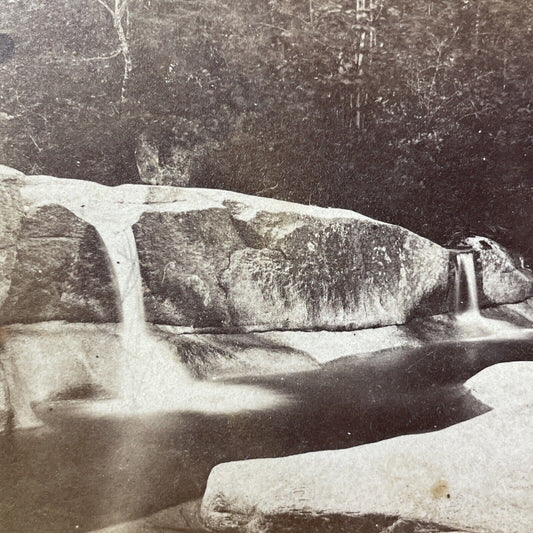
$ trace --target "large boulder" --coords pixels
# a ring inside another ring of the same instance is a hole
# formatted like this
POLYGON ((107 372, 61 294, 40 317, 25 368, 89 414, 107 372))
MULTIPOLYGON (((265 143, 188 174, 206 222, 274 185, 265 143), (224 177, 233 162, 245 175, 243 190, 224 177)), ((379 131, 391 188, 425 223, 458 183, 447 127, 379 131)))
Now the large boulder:
MULTIPOLYGON (((275 459, 258 459, 217 465, 211 472, 202 504, 202 517, 207 526, 215 531, 270 532, 294 531, 295 524, 302 530, 315 530, 313 526, 323 516, 347 520, 352 526, 345 531, 382 531, 367 527, 387 517, 396 517, 412 523, 437 523, 452 529, 489 532, 530 533, 533 520, 532 496, 533 492, 533 406, 522 406, 509 409, 497 410, 448 428, 428 434, 409 435, 345 450, 326 451, 275 459)), ((386 531, 414 531, 419 529, 398 527, 386 531)), ((325 527, 316 531, 329 531, 325 527)))
POLYGON ((498 364, 488 367, 466 381, 465 386, 474 396, 485 404, 493 408, 506 408, 512 406, 519 406, 525 404, 533 404, 533 363, 530 361, 512 361, 498 364))
MULTIPOLYGON (((114 322, 120 319, 119 299, 110 258, 122 264, 114 238, 132 226, 140 264, 144 300, 147 321, 191 331, 350 330, 404 323, 416 316, 432 315, 450 310, 450 252, 402 227, 386 224, 346 210, 319 208, 222 191, 141 185, 105 187, 95 183, 42 176, 29 177, 0 166, 0 230, 0 324, 54 320, 74 322, 114 322)), ((480 250, 485 305, 523 300, 533 292, 533 277, 503 258, 493 244, 490 258, 480 250)), ((126 260, 136 263, 135 248, 126 260)))
POLYGON ((139 253, 149 320, 159 323, 188 327, 257 330, 282 329, 350 329, 404 322, 415 314, 433 314, 447 310, 448 272, 448 251, 400 227, 378 222, 348 211, 310 207, 219 191, 203 191, 206 206, 184 206, 177 212, 151 212, 143 214, 134 227, 139 253))
POLYGON ((289 208, 285 211, 258 211, 252 219, 238 211, 234 217, 245 236, 248 248, 235 253, 222 279, 234 312, 234 321, 239 324, 267 327, 274 322, 276 329, 349 329, 406 322, 416 311, 430 314, 445 311, 448 275, 448 256, 445 250, 397 226, 391 226, 347 212, 321 212, 310 210, 309 214, 293 212, 289 208))
POLYGON ((143 214, 134 228, 137 243, 142 276, 145 287, 144 299, 148 320, 152 323, 199 327, 227 328, 233 323, 225 290, 221 283, 221 277, 228 267, 232 253, 245 247, 232 223, 229 212, 225 208, 207 206, 203 209, 191 209, 176 213, 168 212, 148 212, 143 214))

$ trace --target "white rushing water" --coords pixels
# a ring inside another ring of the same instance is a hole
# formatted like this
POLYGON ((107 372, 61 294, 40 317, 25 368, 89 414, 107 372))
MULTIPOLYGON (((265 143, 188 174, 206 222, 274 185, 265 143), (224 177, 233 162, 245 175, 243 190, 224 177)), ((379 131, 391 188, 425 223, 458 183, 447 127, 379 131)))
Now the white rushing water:
POLYGON ((490 319, 482 316, 479 305, 479 292, 475 268, 474 252, 467 252, 456 255, 455 290, 455 318, 461 340, 473 341, 496 337, 503 338, 519 338, 531 336, 531 329, 518 327, 504 320, 490 319))
POLYGON ((474 253, 461 253, 456 256, 457 266, 457 270, 455 278, 455 311, 457 316, 465 319, 465 314, 469 319, 481 318, 479 306, 477 282, 475 270, 474 253))
MULTIPOLYGON (((107 253, 117 288, 121 318, 119 333, 123 352, 120 357, 116 387, 118 398, 112 401, 101 401, 82 408, 86 414, 110 414, 121 415, 129 413, 171 411, 180 410, 216 413, 268 408, 289 401, 284 397, 259 387, 200 382, 193 379, 174 348, 167 342, 154 336, 149 329, 146 322, 143 297, 143 286, 136 243, 132 228, 142 213, 155 207, 144 204, 147 187, 133 187, 111 188, 92 183, 35 176, 33 183, 22 190, 23 196, 30 205, 49 205, 55 203, 63 206, 94 227, 100 236, 107 253)), ((169 201, 163 208, 172 211, 178 207, 169 201)))
POLYGON ((105 222, 94 224, 106 248, 117 285, 120 300, 121 318, 120 331, 121 343, 125 353, 120 366, 120 394, 132 407, 140 409, 147 405, 153 405, 162 408, 171 407, 185 388, 192 386, 192 381, 185 368, 177 359, 171 347, 166 343, 153 337, 148 330, 145 317, 141 276, 135 240, 131 226, 126 224, 111 226, 105 222))

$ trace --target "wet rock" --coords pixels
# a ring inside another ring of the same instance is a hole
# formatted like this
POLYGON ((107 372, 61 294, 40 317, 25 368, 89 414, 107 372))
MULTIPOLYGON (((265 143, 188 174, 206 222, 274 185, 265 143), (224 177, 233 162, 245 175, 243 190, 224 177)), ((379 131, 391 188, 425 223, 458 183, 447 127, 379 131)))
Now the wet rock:
POLYGON ((106 391, 110 394, 117 394, 121 363, 126 357, 119 341, 116 324, 72 324, 51 321, 37 324, 20 324, 5 326, 0 329, 2 344, 0 351, 0 377, 4 376, 3 382, 0 378, 0 414, 2 410, 2 383, 8 403, 8 412, 14 428, 28 428, 42 424, 32 407, 44 401, 58 399, 80 399, 88 396, 95 392, 106 391))
MULTIPOLYGON (((136 185, 105 187, 94 183, 40 176, 27 177, 3 166, 0 170, 1 199, 0 227, 0 324, 52 320, 107 322, 118 321, 117 296, 107 254, 95 228, 103 222, 111 234, 133 225, 141 271, 147 320, 151 323, 181 327, 186 330, 228 332, 283 330, 350 330, 405 323, 415 317, 433 315, 450 310, 449 251, 398 226, 382 223, 346 210, 313 207, 224 191, 136 185)), ((522 300, 533 292, 533 276, 515 267, 510 257, 494 243, 480 242, 478 254, 481 265, 485 305, 522 300)))
POLYGON ((269 329, 349 329, 388 324, 403 323, 417 311, 423 314, 433 314, 445 311, 448 271, 448 255, 444 249, 402 228, 377 222, 350 212, 332 212, 316 209, 308 215, 284 205, 284 210, 258 210, 251 218, 245 209, 234 214, 236 225, 248 246, 234 253, 222 279, 228 298, 234 324, 269 329))
POLYGON ((481 280, 480 287, 481 295, 480 299, 482 305, 493 305, 503 303, 512 303, 522 301, 533 295, 533 272, 522 265, 519 258, 515 257, 503 247, 490 239, 482 237, 472 237, 465 240, 465 244, 471 247, 476 253, 478 260, 481 280))
MULTIPOLYGON (((224 334, 178 334, 173 326, 154 326, 153 331, 160 337, 176 348, 176 354, 195 378, 219 378, 223 376, 262 375, 309 371, 320 368, 319 362, 305 348, 305 344, 291 337, 296 332, 284 332, 271 336, 267 333, 224 334)), ((345 332, 337 332, 330 335, 341 335, 345 332)))
POLYGON ((533 517, 531 501, 533 491, 533 426, 532 422, 533 406, 523 406, 493 411, 463 423, 432 433, 403 436, 350 449, 320 452, 275 459, 259 459, 217 465, 211 472, 202 504, 202 517, 208 527, 217 531, 281 531, 275 527, 279 517, 305 517, 312 521, 328 515, 352 518, 352 530, 363 530, 370 517, 399 517, 408 521, 437 523, 452 529, 490 532, 529 533, 533 517))
MULTIPOLYGON (((19 191, 19 187, 6 176, 0 183, 0 307, 6 299, 11 283, 11 276, 16 258, 16 245, 23 215, 23 206, 19 191)), ((2 174, 2 169, 6 167, 0 167, 0 177, 2 174)))
POLYGON ((17 237, 9 290, 0 311, 0 323, 25 323, 52 320, 66 320, 72 322, 110 322, 119 320, 115 292, 105 253, 96 230, 60 205, 45 205, 27 210, 21 220, 17 237))
POLYGON ((9 393, 7 385, 4 374, 3 366, 0 360, 0 434, 4 433, 9 429, 10 425, 11 416, 12 416, 11 406, 9 402, 9 393))
POLYGON ((447 307, 448 255, 446 250, 402 228, 378 222, 348 211, 321 209, 218 191, 203 191, 210 203, 222 200, 223 206, 202 208, 192 205, 175 213, 144 213, 135 227, 149 320, 169 325, 244 330, 293 329, 348 329, 404 322, 416 313, 427 315, 445 311, 447 307))

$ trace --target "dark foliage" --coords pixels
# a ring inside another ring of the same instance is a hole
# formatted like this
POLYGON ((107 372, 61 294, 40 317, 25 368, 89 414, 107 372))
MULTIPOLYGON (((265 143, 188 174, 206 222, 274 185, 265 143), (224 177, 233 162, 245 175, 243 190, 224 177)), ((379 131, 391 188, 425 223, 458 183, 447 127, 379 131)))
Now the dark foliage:
MULTIPOLYGON (((301 202, 350 208, 386 221, 397 223, 444 244, 451 244, 472 233, 485 234, 533 258, 533 242, 530 229, 533 156, 532 102, 533 10, 529 2, 492 0, 375 0, 370 19, 362 19, 352 0, 234 1, 228 4, 220 1, 132 0, 125 26, 134 67, 121 100, 123 60, 111 19, 96 0, 58 0, 45 6, 35 0, 11 0, 4 8, 2 27, 18 45, 13 59, 0 65, 0 156, 3 161, 24 171, 93 180, 108 184, 139 182, 140 138, 153 148, 156 165, 185 174, 176 177, 176 183, 229 189, 301 202), (362 33, 367 39, 360 61, 362 33)), ((9 49, 0 42, 0 53, 7 56, 9 49)))

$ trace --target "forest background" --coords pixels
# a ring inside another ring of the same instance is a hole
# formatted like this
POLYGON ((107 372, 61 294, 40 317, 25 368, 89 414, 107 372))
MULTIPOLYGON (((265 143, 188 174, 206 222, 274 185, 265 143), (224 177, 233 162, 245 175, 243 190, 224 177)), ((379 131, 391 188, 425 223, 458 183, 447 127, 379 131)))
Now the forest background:
POLYGON ((524 0, 3 0, 0 15, 0 161, 24 172, 96 181, 104 184, 147 183, 220 188, 316 205, 346 208, 406 227, 443 245, 453 245, 472 233, 493 237, 533 262, 533 233, 531 229, 533 173, 533 1, 524 0))

